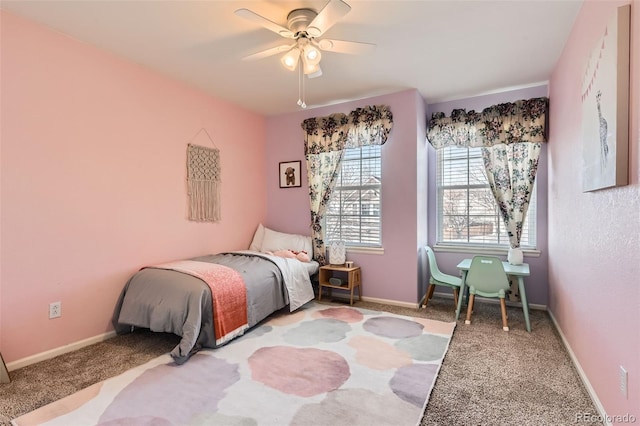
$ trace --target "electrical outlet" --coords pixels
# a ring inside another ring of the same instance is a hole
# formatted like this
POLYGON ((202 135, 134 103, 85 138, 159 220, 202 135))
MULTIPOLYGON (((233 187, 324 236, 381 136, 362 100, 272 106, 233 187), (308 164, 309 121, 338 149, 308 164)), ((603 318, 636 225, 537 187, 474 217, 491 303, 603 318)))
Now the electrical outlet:
POLYGON ((49 318, 51 319, 61 317, 61 302, 52 302, 54 303, 50 303, 49 310, 49 318))
POLYGON ((626 398, 628 398, 628 374, 624 367, 620 365, 619 369, 620 385, 620 391, 622 395, 626 398))

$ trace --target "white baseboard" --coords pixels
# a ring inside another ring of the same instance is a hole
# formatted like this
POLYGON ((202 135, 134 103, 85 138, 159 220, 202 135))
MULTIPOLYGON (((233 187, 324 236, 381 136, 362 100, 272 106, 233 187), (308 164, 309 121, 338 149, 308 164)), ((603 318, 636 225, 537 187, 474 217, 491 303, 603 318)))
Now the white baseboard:
POLYGON ((362 299, 364 301, 376 303, 386 304, 395 306, 411 308, 416 308, 417 306, 417 302, 415 303, 405 302, 378 298, 368 297, 363 296, 362 299))
MULTIPOLYGON (((529 303, 529 310, 540 310, 547 311, 547 305, 533 304, 529 303)), ((476 300, 482 300, 483 302, 490 303, 499 304, 499 299, 489 298, 484 298, 477 295, 476 300)), ((442 293, 436 292, 433 294, 443 298, 453 299, 453 293, 442 293)), ((517 307, 521 308, 523 303, 517 302, 506 301, 506 305, 509 306, 517 307)))
POLYGON ((107 340, 116 336, 116 331, 112 331, 92 337, 43 352, 11 362, 7 364, 7 370, 12 371, 39 362, 50 359, 63 354, 97 343, 107 340))
POLYGON ((598 412, 598 414, 607 426, 611 426, 611 422, 608 421, 609 417, 607 416, 606 412, 595 391, 591 385, 577 358, 571 348, 552 312, 548 311, 554 325, 559 334, 563 344, 567 351, 573 364, 577 370, 578 374, 598 412))
MULTIPOLYGON (((415 308, 417 307, 417 302, 415 303, 405 302, 393 300, 369 297, 363 296, 361 301, 384 304, 402 307, 415 308)), ((346 296, 336 295, 332 295, 330 299, 340 300, 342 302, 349 302, 350 298, 346 296)), ((357 307, 356 303, 358 300, 357 296, 354 296, 354 307, 357 307)))
MULTIPOLYGON (((42 361, 53 358, 60 355, 112 338, 116 335, 115 331, 111 331, 103 334, 92 337, 47 351, 15 361, 11 362, 7 364, 7 370, 12 371, 42 361)), ((361 300, 369 302, 385 304, 409 308, 417 308, 418 301, 414 303, 380 298, 376 298, 363 296, 361 300)), ((530 309, 548 310, 546 305, 530 304, 530 309)), ((454 295, 447 293, 434 293, 439 297, 448 298, 452 299, 454 295)), ((507 305, 520 306, 522 304, 517 303, 507 302, 507 305)), ((497 300, 485 299, 490 303, 498 303, 497 300)), ((348 300, 346 297, 334 296, 334 298, 348 300)), ((573 360, 574 358, 571 351, 569 350, 573 360)))
MULTIPOLYGON (((412 308, 416 308, 419 302, 413 303, 387 299, 369 297, 363 296, 362 301, 385 304, 396 306, 412 308)), ((529 304, 530 309, 547 311, 547 305, 534 304, 529 304)), ((453 294, 449 293, 443 293, 435 292, 434 295, 443 298, 453 299, 453 294)), ((499 304, 498 299, 494 299, 478 297, 476 300, 482 300, 483 302, 499 304)), ((344 300, 349 301, 349 297, 338 295, 333 295, 332 298, 344 301, 344 300)), ((512 302, 506 301, 507 306, 522 307, 522 304, 518 302, 512 302)), ((354 295, 354 304, 357 299, 354 295)))

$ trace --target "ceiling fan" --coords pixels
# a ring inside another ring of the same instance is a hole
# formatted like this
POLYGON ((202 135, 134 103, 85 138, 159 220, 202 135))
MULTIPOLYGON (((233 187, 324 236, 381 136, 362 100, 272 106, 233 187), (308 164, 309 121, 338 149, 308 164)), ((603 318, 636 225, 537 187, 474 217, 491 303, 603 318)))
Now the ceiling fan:
MULTIPOLYGON (((302 74, 310 78, 322 76, 322 71, 320 67, 321 51, 351 54, 361 54, 369 52, 375 48, 374 44, 350 41, 326 39, 318 39, 352 9, 350 6, 342 0, 330 0, 319 12, 309 8, 294 9, 288 14, 286 27, 276 23, 248 9, 238 9, 234 13, 238 16, 256 23, 269 30, 285 38, 294 40, 293 42, 281 45, 252 54, 243 58, 243 60, 256 60, 282 53, 281 61, 285 68, 294 72, 300 62, 300 91, 304 92, 302 74)), ((303 94, 297 102, 305 109, 303 94)))

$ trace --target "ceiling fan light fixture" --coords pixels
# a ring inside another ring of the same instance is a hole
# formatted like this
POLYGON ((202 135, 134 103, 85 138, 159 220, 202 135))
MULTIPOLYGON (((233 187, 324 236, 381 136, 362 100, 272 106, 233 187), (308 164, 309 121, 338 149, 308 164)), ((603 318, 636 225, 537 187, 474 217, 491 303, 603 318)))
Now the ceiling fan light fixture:
POLYGON ((304 51, 305 62, 311 65, 318 65, 321 59, 321 54, 318 48, 309 43, 304 48, 303 53, 304 51))
POLYGON ((322 76, 322 70, 319 66, 314 70, 316 71, 306 74, 307 78, 312 79, 312 78, 316 78, 322 76))
POLYGON ((310 76, 320 71, 320 67, 319 64, 312 64, 305 62, 303 62, 303 70, 304 74, 310 76))
POLYGON ((344 0, 325 0, 325 6, 319 11, 309 8, 300 8, 292 10, 287 16, 287 22, 285 27, 248 9, 239 9, 234 12, 237 16, 255 23, 285 38, 294 39, 294 44, 273 47, 248 56, 247 59, 259 59, 274 55, 283 53, 280 59, 284 67, 289 70, 298 72, 299 94, 298 105, 306 109, 304 81, 305 77, 310 78, 321 76, 322 72, 320 64, 322 57, 321 51, 355 54, 365 53, 376 45, 372 44, 338 40, 318 39, 352 9, 344 0))
POLYGON ((299 60, 300 54, 300 50, 296 47, 287 52, 286 54, 281 57, 281 62, 286 69, 293 71, 296 69, 299 60))

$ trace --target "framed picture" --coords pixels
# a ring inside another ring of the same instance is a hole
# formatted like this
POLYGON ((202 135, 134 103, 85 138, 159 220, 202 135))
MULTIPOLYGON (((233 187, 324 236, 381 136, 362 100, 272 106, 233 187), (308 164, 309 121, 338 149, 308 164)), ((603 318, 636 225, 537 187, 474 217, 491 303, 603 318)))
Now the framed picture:
POLYGON ((284 188, 301 187, 301 161, 291 161, 287 162, 279 162, 279 176, 280 188, 284 188))
POLYGON ((629 117, 630 55, 630 5, 618 7, 609 19, 594 47, 588 56, 582 81, 582 105, 583 165, 582 169, 583 183, 583 193, 628 184, 629 117))

